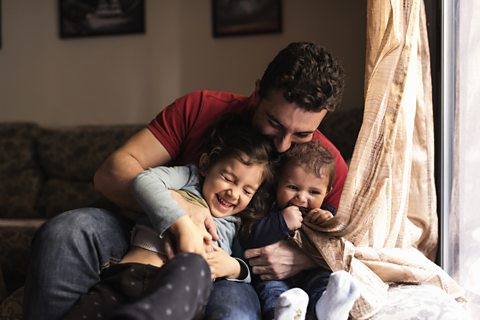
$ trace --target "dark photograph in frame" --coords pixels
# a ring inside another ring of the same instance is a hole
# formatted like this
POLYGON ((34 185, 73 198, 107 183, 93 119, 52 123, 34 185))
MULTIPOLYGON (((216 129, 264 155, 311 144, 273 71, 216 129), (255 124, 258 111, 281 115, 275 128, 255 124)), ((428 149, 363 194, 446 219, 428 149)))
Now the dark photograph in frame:
POLYGON ((2 1, 0 0, 0 50, 2 47, 2 1))
POLYGON ((281 0, 212 0, 213 37, 220 37, 254 34, 279 33, 282 31, 282 13, 281 0))
POLYGON ((145 33, 145 7, 144 0, 59 0, 59 12, 60 34, 60 38, 71 38, 97 36, 116 35, 141 33, 145 33))

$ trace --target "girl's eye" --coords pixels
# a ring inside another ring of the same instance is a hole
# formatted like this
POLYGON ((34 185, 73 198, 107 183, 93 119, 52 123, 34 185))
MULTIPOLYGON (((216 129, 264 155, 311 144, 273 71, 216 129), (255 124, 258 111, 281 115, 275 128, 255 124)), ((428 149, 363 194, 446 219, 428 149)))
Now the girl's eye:
POLYGON ((226 181, 231 183, 232 181, 233 183, 233 179, 231 177, 224 175, 222 175, 222 178, 226 181))
POLYGON ((252 196, 253 194, 253 192, 249 190, 244 189, 244 193, 248 196, 252 196))
POLYGON ((294 185, 288 185, 287 188, 294 190, 298 190, 298 187, 294 185))
POLYGON ((319 195, 322 193, 319 191, 314 190, 309 192, 313 195, 319 195))

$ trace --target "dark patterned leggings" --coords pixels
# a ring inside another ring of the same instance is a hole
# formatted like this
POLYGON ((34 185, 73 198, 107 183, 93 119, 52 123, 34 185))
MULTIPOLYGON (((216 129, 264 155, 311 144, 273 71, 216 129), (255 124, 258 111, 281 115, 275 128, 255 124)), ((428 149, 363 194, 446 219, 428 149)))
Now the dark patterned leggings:
POLYGON ((81 296, 77 304, 73 307, 65 318, 69 320, 82 319, 190 319, 201 318, 212 288, 210 270, 205 260, 197 254, 177 254, 161 268, 141 264, 129 263, 115 265, 102 272, 101 281, 97 284, 87 293, 81 296))

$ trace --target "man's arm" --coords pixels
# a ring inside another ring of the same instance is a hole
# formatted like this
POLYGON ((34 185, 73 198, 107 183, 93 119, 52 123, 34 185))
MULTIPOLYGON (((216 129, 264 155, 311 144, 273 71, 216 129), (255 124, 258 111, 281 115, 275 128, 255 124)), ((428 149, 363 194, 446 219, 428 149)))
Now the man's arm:
MULTIPOLYGON (((140 211, 140 207, 129 191, 129 187, 133 179, 146 168, 164 165, 170 161, 171 157, 165 148, 151 132, 146 127, 130 138, 127 142, 108 157, 102 164, 96 172, 94 178, 95 188, 108 199, 120 207, 136 211, 140 211)), ((176 199, 196 224, 207 229, 214 239, 218 239, 214 223, 210 215, 205 212, 192 210, 188 205, 186 201, 178 197, 176 199)))
POLYGON ((102 164, 96 172, 94 176, 95 189, 108 199, 122 208, 138 211, 139 207, 128 189, 134 177, 147 168, 166 164, 171 158, 164 146, 158 140, 146 127, 133 136, 122 146, 111 154, 102 164))
POLYGON ((315 262, 302 251, 298 248, 291 244, 287 240, 283 240, 264 247, 251 249, 245 251, 245 258, 248 259, 253 273, 259 275, 262 280, 283 279, 291 277, 302 271, 316 267, 315 262))

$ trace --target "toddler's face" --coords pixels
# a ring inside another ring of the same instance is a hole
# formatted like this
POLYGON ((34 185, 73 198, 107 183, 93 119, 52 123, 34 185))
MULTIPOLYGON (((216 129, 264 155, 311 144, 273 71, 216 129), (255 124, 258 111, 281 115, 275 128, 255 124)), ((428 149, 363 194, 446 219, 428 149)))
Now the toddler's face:
POLYGON ((202 192, 211 212, 214 217, 221 217, 230 216, 238 213, 246 208, 255 193, 263 181, 265 166, 258 164, 248 166, 232 156, 219 161, 209 169, 205 176, 202 192))
POLYGON ((326 173, 319 177, 313 173, 305 170, 304 166, 290 164, 286 166, 283 170, 280 177, 277 190, 277 201, 279 208, 284 208, 288 206, 294 205, 300 208, 305 208, 309 210, 316 208, 320 208, 328 190, 329 177, 326 173))

